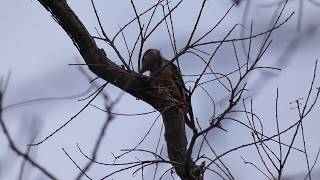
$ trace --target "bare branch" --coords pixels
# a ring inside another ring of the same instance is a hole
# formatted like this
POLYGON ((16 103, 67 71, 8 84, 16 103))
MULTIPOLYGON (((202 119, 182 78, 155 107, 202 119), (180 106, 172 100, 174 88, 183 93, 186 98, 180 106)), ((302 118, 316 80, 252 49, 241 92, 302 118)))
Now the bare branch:
POLYGON ((49 178, 54 180, 58 179, 46 169, 30 157, 29 156, 27 153, 24 153, 20 150, 18 148, 14 142, 4 121, 2 118, 2 112, 3 99, 4 93, 8 86, 8 78, 4 83, 0 81, 1 82, 0 85, 1 89, 0 90, 0 125, 3 132, 9 144, 9 145, 13 152, 14 152, 19 156, 23 158, 34 167, 37 169, 49 178))

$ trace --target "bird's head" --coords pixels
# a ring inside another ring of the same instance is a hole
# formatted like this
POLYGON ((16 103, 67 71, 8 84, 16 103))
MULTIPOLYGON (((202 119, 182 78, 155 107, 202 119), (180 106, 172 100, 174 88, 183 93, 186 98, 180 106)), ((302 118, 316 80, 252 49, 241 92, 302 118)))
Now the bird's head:
POLYGON ((163 61, 163 59, 159 50, 153 49, 148 49, 144 54, 142 58, 142 66, 140 72, 141 74, 147 71, 150 71, 151 74, 158 70, 162 65, 163 61))

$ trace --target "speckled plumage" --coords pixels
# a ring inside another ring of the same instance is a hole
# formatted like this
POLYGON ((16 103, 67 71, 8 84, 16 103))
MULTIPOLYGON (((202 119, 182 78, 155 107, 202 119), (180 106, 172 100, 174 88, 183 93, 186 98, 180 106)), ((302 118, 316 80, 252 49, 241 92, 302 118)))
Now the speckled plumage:
POLYGON ((159 69, 168 63, 169 63, 169 61, 163 58, 158 50, 154 49, 148 49, 144 54, 142 60, 142 64, 141 73, 143 73, 147 71, 150 71, 150 76, 152 76, 153 77, 155 82, 160 85, 159 86, 160 90, 167 90, 169 94, 168 95, 172 97, 174 101, 181 102, 179 103, 184 103, 185 101, 185 96, 184 83, 182 79, 177 66, 172 63, 171 63, 165 68, 162 71, 155 75, 159 69))
MULTIPOLYGON (((186 92, 184 82, 179 71, 178 67, 174 64, 162 57, 160 51, 153 49, 148 49, 144 54, 142 60, 142 67, 140 73, 143 73, 150 70, 150 75, 153 79, 154 83, 158 85, 159 91, 166 91, 169 96, 171 97, 173 102, 178 105, 185 114, 189 113, 190 116, 192 116, 192 111, 190 114, 190 105, 186 99, 188 98, 186 92), (171 63, 159 73, 158 70, 169 63, 171 63)), ((188 125, 189 119, 185 116, 187 119, 185 119, 188 125)))

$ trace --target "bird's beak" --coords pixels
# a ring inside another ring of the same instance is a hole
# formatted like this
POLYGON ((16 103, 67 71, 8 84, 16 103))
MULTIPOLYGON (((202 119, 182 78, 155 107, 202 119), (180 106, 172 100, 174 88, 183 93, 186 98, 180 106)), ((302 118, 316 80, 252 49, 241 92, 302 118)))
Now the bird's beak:
POLYGON ((142 73, 146 72, 145 68, 141 68, 139 72, 139 74, 144 74, 142 73))

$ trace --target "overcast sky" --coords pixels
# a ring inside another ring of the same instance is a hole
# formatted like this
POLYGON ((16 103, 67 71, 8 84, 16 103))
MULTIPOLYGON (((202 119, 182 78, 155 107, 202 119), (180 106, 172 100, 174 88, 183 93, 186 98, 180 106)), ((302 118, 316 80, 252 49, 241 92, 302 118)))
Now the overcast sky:
MULTIPOLYGON (((2 0, 0 8, 1 37, 0 50, 0 75, 6 77, 11 70, 10 86, 4 100, 4 106, 27 100, 48 97, 61 97, 79 94, 86 91, 90 84, 75 66, 67 66, 81 58, 72 42, 50 15, 37 1, 21 0, 2 0)), ((320 8, 305 0, 299 12, 299 0, 291 0, 286 9, 282 20, 295 10, 295 15, 288 23, 274 33, 272 37, 273 42, 262 62, 267 66, 275 66, 283 69, 279 72, 259 72, 250 78, 250 94, 254 100, 255 110, 262 118, 265 130, 270 134, 275 133, 274 107, 277 87, 279 90, 279 109, 280 125, 283 129, 297 120, 297 112, 291 109, 291 102, 301 97, 306 97, 316 59, 319 58, 320 38, 319 22, 320 8), (302 19, 298 19, 300 12, 302 19)), ((71 179, 79 172, 63 152, 62 148, 66 149, 81 166, 87 161, 77 149, 76 142, 89 154, 105 117, 104 113, 92 107, 88 108, 70 124, 44 143, 32 149, 38 162, 47 168, 60 179, 71 179)), ((31 135, 36 134, 36 140, 40 140, 55 130, 81 109, 87 102, 80 102, 77 98, 60 101, 48 101, 4 110, 4 119, 20 148, 25 150, 31 135)), ((98 157, 101 162, 113 162, 112 153, 119 154, 121 149, 132 148, 141 140, 159 114, 129 117, 117 116, 108 129, 105 140, 98 157)), ((135 15, 129 0, 111 1, 97 0, 96 4, 101 15, 103 24, 109 34, 113 34, 135 15)), ((224 159, 236 179, 265 179, 253 166, 244 165, 241 157, 254 162, 260 162, 253 148, 247 148, 231 154, 224 159)), ((231 123, 226 123, 225 127, 229 132, 214 132, 209 136, 218 153, 251 141, 250 132, 231 123)), ((182 47, 190 33, 190 29, 193 25, 200 3, 191 0, 187 0, 174 15, 177 41, 178 47, 182 47)), ((248 22, 254 20, 254 32, 261 32, 268 28, 275 7, 263 7, 264 0, 260 2, 251 2, 250 9, 246 9, 248 20, 245 24, 245 30, 249 29, 248 22)), ((14 153, 10 153, 1 131, 0 140, 0 179, 16 179, 21 159, 16 159, 14 153)), ((197 36, 207 30, 219 20, 231 5, 231 1, 209 1, 205 10, 205 16, 201 20, 197 36)), ((312 162, 320 145, 319 123, 320 107, 318 104, 315 110, 305 123, 307 142, 310 157, 312 162)), ((89 1, 68 0, 71 6, 92 34, 96 35, 97 22, 89 1)), ((215 40, 222 38, 235 23, 242 23, 242 17, 247 0, 238 7, 235 7, 219 27, 209 37, 215 40)), ((116 113, 139 113, 153 110, 151 106, 128 95, 124 94, 121 100, 114 109, 116 113)), ((222 72, 235 68, 235 61, 231 44, 222 47, 223 49, 217 54, 214 65, 217 71, 222 72)), ((169 40, 163 28, 152 36, 145 49, 150 48, 160 49, 164 57, 169 58, 173 56, 169 40)), ((201 122, 206 123, 212 114, 210 102, 203 92, 198 92, 193 103, 194 111, 201 122)), ((301 154, 293 153, 286 168, 285 174, 292 175, 305 173, 305 159, 301 154)), ((151 149, 155 148, 162 123, 160 118, 142 147, 151 149)), ((187 56, 182 61, 184 75, 199 72, 191 56, 187 56)), ((108 167, 96 165, 88 172, 93 179, 101 177, 113 171, 108 167)), ((208 87, 217 101, 223 99, 225 93, 222 88, 208 87)), ((133 26, 125 34, 129 42, 133 43, 138 32, 137 26, 133 26)), ((109 85, 106 90, 113 100, 123 93, 109 85)), ((114 176, 114 179, 140 179, 140 176, 133 178, 130 171, 114 176)), ((136 5, 139 12, 150 6, 152 2, 137 1, 136 5)), ((100 46, 104 48, 109 58, 119 63, 110 49, 99 41, 100 46)), ((35 179, 43 176, 37 171, 32 171, 29 177, 26 172, 25 179, 35 179)), ((122 53, 127 53, 120 37, 118 46, 122 53)), ((92 103, 102 106, 101 98, 92 103)), ((253 43, 258 47, 262 40, 257 39, 253 43)), ((300 138, 297 143, 297 147, 302 147, 300 138)), ((123 160, 132 160, 136 157, 128 157, 123 160)), ((241 51, 241 44, 237 43, 239 51, 241 51)), ((239 31, 232 36, 239 37, 239 31)), ((315 80, 319 87, 319 77, 315 80)))

